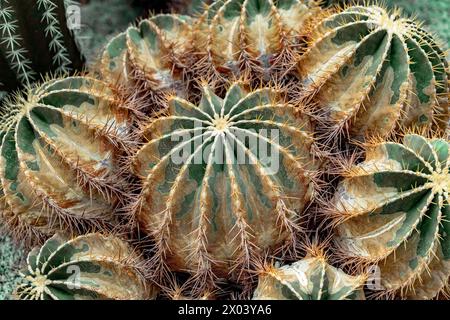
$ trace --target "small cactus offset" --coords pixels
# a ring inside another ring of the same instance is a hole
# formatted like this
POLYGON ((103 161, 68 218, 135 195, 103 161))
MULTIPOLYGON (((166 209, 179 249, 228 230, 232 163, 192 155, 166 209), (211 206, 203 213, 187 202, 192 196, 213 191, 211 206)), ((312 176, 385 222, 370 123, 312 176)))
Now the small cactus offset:
POLYGON ((10 92, 29 85, 40 78, 39 74, 46 75, 48 72, 62 74, 82 69, 83 60, 71 31, 67 26, 66 7, 72 2, 67 0, 0 0, 0 68, 1 72, 0 81, 0 90, 10 92))
POLYGON ((306 95, 312 96, 320 108, 327 121, 326 135, 331 140, 338 134, 346 133, 350 138, 361 139, 368 135, 380 135, 387 136, 399 127, 433 126, 435 130, 445 130, 449 119, 448 97, 449 93, 448 76, 448 66, 443 51, 432 36, 423 29, 421 24, 411 19, 403 17, 400 10, 390 11, 374 5, 365 6, 349 6, 336 12, 323 19, 311 33, 307 52, 298 60, 298 69, 305 87, 306 95))
POLYGON ((263 270, 259 276, 258 286, 255 291, 253 297, 254 300, 365 300, 363 288, 367 278, 363 275, 355 276, 348 275, 341 270, 331 266, 323 255, 309 255, 303 259, 292 264, 280 267, 274 266, 268 266, 263 270))
POLYGON ((175 96, 170 98, 164 114, 157 117, 144 129, 144 136, 148 141, 134 156, 134 171, 142 180, 142 192, 132 209, 143 229, 155 239, 157 248, 156 257, 158 265, 167 265, 172 271, 186 271, 198 277, 212 274, 230 278, 248 268, 266 251, 275 251, 296 241, 297 221, 302 211, 313 196, 316 160, 312 151, 314 142, 310 120, 297 108, 284 102, 278 90, 266 87, 252 91, 247 89, 240 83, 235 83, 230 86, 224 99, 218 97, 207 84, 202 87, 203 96, 198 106, 175 96), (262 146, 267 146, 265 153, 262 146))
POLYGON ((95 233, 91 233, 71 239, 58 234, 47 240, 42 247, 33 249, 28 255, 26 268, 21 274, 22 279, 15 291, 15 296, 21 300, 83 300, 92 299, 103 300, 107 299, 130 300, 154 299, 158 293, 157 289, 146 282, 140 271, 142 261, 139 255, 124 241, 114 236, 106 236, 95 233))
POLYGON ((385 294, 398 294, 402 297, 421 299, 434 297, 447 286, 450 276, 450 204, 449 200, 450 188, 450 143, 444 139, 434 138, 429 139, 417 134, 406 134, 401 142, 377 142, 367 145, 365 161, 344 171, 344 178, 337 190, 332 211, 339 224, 336 230, 336 243, 342 260, 361 266, 378 265, 381 273, 381 284, 385 294))
POLYGON ((2 213, 4 222, 10 226, 10 231, 21 239, 32 242, 40 235, 50 235, 59 230, 79 231, 80 225, 92 226, 109 225, 116 220, 112 213, 116 204, 125 200, 123 191, 124 181, 120 177, 118 166, 121 156, 126 150, 130 139, 127 125, 128 113, 116 105, 113 92, 106 84, 92 78, 82 77, 71 77, 58 80, 52 80, 40 85, 29 87, 26 94, 6 103, 6 110, 1 118, 0 178, 5 207, 2 213))

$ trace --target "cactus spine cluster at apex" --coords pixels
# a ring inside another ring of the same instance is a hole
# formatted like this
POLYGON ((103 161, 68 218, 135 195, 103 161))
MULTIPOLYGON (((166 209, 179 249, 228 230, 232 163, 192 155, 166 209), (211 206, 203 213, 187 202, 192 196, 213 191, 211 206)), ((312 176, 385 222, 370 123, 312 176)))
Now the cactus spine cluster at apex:
POLYGON ((155 288, 146 282, 140 271, 142 261, 140 257, 126 242, 112 235, 105 236, 97 233, 91 233, 71 239, 57 234, 45 242, 41 248, 34 248, 27 257, 27 268, 21 273, 22 281, 15 290, 15 295, 22 300, 62 300, 111 299, 127 300, 155 298, 158 292, 155 288))
POLYGON ((364 300, 364 294, 363 287, 367 277, 363 275, 353 276, 345 274, 342 270, 336 268, 327 263, 327 259, 322 255, 310 255, 292 264, 279 267, 269 266, 262 270, 259 276, 258 286, 255 291, 253 297, 254 300, 364 300))
POLYGON ((148 141, 138 152, 134 159, 134 171, 142 180, 142 193, 133 208, 143 230, 152 235, 157 245, 156 260, 175 271, 187 271, 196 276, 204 276, 210 273, 228 277, 250 267, 253 261, 266 251, 280 249, 296 241, 299 215, 312 198, 316 164, 314 158, 312 128, 309 119, 297 108, 284 102, 277 90, 266 87, 249 92, 241 83, 235 83, 230 86, 224 99, 217 97, 208 85, 203 86, 203 96, 198 106, 175 96, 171 97, 165 114, 157 118, 146 127, 144 135, 148 141), (174 157, 187 149, 183 161, 174 161, 174 157), (260 145, 266 145, 270 154, 263 153, 260 145), (186 138, 174 140, 174 136, 186 138))
POLYGON ((443 139, 430 139, 414 134, 408 134, 403 138, 403 142, 376 142, 366 146, 366 158, 364 162, 347 170, 344 174, 345 178, 340 184, 336 192, 332 211, 339 224, 336 231, 336 243, 343 261, 365 266, 378 263, 381 273, 381 284, 387 294, 398 292, 404 297, 424 299, 431 299, 447 286, 450 276, 450 171, 450 143, 443 139))
POLYGON ((449 119, 448 96, 449 92, 448 79, 448 66, 444 54, 430 34, 423 30, 421 24, 402 16, 399 10, 390 12, 378 6, 351 6, 332 14, 321 22, 311 34, 308 49, 298 62, 299 72, 303 79, 306 91, 313 95, 330 125, 332 133, 347 132, 351 138, 362 138, 369 134, 388 136, 397 126, 432 126, 436 129, 445 129, 449 119))
POLYGON ((81 69, 83 62, 74 38, 67 26, 66 8, 72 4, 72 0, 0 0, 0 68, 1 72, 0 79, 0 90, 9 92, 30 84, 39 78, 39 74, 45 74, 49 72, 54 72, 61 74, 81 69))
POLYGON ((11 231, 21 239, 33 241, 40 234, 49 235, 58 230, 70 228, 74 231, 81 226, 92 226, 112 223, 115 219, 112 213, 117 202, 125 201, 122 191, 123 184, 118 167, 120 156, 127 148, 130 133, 127 124, 128 112, 115 105, 113 92, 106 84, 92 78, 82 77, 71 77, 63 79, 50 81, 30 87, 25 94, 8 103, 1 120, 0 176, 4 210, 2 210, 3 221, 11 225, 11 231))

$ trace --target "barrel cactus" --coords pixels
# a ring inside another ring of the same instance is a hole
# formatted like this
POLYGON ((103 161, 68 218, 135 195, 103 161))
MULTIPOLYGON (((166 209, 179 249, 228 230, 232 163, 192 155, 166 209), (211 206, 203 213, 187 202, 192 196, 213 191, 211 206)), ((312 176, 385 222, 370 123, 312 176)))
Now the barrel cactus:
POLYGON ((340 184, 336 192, 332 211, 339 224, 336 230, 336 244, 342 260, 360 266, 379 265, 382 294, 421 299, 435 297, 448 283, 450 275, 450 206, 449 202, 450 182, 450 142, 439 138, 428 138, 415 134, 406 134, 401 142, 375 142, 367 146, 365 161, 344 171, 344 179, 340 184))
POLYGON ((116 220, 112 213, 117 203, 125 200, 122 190, 125 185, 118 168, 122 153, 127 149, 130 142, 130 134, 127 126, 128 112, 116 105, 114 94, 106 84, 92 78, 84 77, 71 77, 63 79, 50 81, 29 87, 28 91, 7 103, 1 120, 0 179, 5 208, 2 212, 4 224, 10 224, 10 231, 20 239, 35 241, 40 236, 50 235, 59 229, 77 231, 83 226, 90 227, 111 225, 116 220))
POLYGON ((309 41, 310 46, 298 62, 298 68, 308 99, 313 98, 320 107, 327 124, 326 134, 331 139, 337 135, 345 133, 351 138, 361 139, 368 135, 381 135, 385 137, 399 127, 432 127, 436 130, 445 130, 449 117, 449 103, 448 66, 443 51, 432 36, 423 29, 420 24, 411 19, 403 17, 399 10, 390 12, 375 5, 346 7, 322 20, 311 33, 309 41))
POLYGON ((176 91, 182 96, 185 91, 183 80, 185 76, 183 66, 182 53, 188 52, 191 45, 191 18, 187 16, 165 14, 161 14, 141 21, 137 27, 132 26, 125 32, 118 35, 108 43, 103 53, 101 62, 102 68, 101 72, 108 81, 126 88, 140 89, 151 95, 152 102, 163 104, 166 92, 176 91))
POLYGON ((26 268, 21 274, 22 280, 15 290, 15 296, 21 300, 61 300, 116 299, 123 300, 156 298, 157 290, 146 282, 140 271, 141 260, 138 254, 125 242, 114 236, 107 236, 96 233, 91 233, 71 239, 58 234, 47 240, 42 247, 33 249, 28 255, 26 268))
POLYGON ((194 29, 194 42, 199 53, 204 56, 199 60, 195 62, 195 68, 217 79, 229 76, 244 76, 269 78, 276 70, 284 71, 294 66, 299 53, 300 39, 306 33, 309 20, 320 12, 316 1, 310 0, 220 0, 213 3, 198 20, 194 29))
POLYGON ((29 85, 34 81, 40 79, 39 74, 45 74, 49 72, 62 74, 81 69, 83 64, 83 59, 71 30, 67 26, 66 10, 73 2, 69 0, 0 0, 0 68, 1 72, 0 79, 0 91, 10 92, 29 85))
POLYGON ((314 142, 310 120, 297 108, 283 101, 278 89, 266 87, 249 91, 242 83, 236 82, 229 87, 224 98, 219 98, 207 84, 202 87, 203 96, 198 106, 176 96, 170 98, 164 113, 154 119, 143 131, 147 141, 134 157, 133 172, 142 179, 142 191, 132 208, 132 212, 140 223, 142 229, 153 237, 156 243, 155 260, 158 265, 167 267, 173 271, 186 271, 198 277, 215 275, 230 278, 252 266, 252 262, 267 250, 276 251, 295 242, 298 229, 296 221, 313 194, 316 163, 313 150, 314 142))
POLYGON ((364 294, 363 287, 367 277, 363 275, 355 276, 348 275, 341 270, 330 265, 325 257, 321 256, 307 256, 307 257, 290 265, 286 265, 281 267, 273 266, 269 266, 264 269, 259 276, 258 286, 255 291, 253 297, 254 300, 364 300, 364 294))

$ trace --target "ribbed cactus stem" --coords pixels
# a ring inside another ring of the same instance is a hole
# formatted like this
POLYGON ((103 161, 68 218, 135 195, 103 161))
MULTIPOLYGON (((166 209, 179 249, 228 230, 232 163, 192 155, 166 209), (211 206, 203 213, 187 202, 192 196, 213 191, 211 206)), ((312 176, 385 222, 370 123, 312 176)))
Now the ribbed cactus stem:
POLYGON ((49 239, 42 247, 33 249, 27 257, 27 268, 21 273, 22 281, 17 287, 15 293, 18 299, 25 300, 44 300, 113 299, 126 300, 155 298, 158 292, 154 287, 147 283, 141 273, 142 265, 142 258, 124 241, 114 236, 107 236, 95 233, 80 236, 72 239, 58 234, 49 239))
POLYGON ((340 223, 336 230, 337 234, 336 241, 343 261, 361 267, 374 265, 379 267, 382 290, 382 294, 397 294, 404 297, 423 299, 431 299, 447 286, 450 275, 449 250, 450 207, 449 203, 450 181, 450 146, 448 141, 438 138, 428 138, 415 134, 407 134, 401 142, 381 141, 366 146, 366 161, 345 171, 345 178, 339 186, 334 201, 333 214, 340 223))
POLYGON ((165 113, 153 120, 143 131, 147 141, 134 157, 134 172, 142 179, 142 192, 132 209, 143 229, 155 238, 156 248, 155 262, 175 271, 189 271, 195 277, 212 280, 217 276, 239 276, 242 271, 251 268, 254 262, 266 251, 276 252, 296 241, 299 229, 298 222, 299 215, 312 195, 316 163, 310 152, 314 143, 309 120, 297 109, 282 100, 276 88, 261 88, 251 92, 239 83, 233 83, 224 98, 218 97, 208 85, 202 85, 202 100, 198 106, 176 96, 170 97, 165 113), (257 149, 260 145, 267 145, 269 154, 257 149), (271 136, 271 130, 277 133, 271 136))

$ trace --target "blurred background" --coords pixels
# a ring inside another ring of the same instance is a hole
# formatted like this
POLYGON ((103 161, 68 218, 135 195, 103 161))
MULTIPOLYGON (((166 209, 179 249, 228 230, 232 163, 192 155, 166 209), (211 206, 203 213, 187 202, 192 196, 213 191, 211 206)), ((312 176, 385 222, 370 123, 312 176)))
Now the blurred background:
MULTIPOLYGON (((169 12, 173 10, 185 13, 192 13, 192 5, 201 0, 174 0, 170 1, 156 0, 79 0, 81 11, 81 25, 75 32, 81 51, 86 58, 87 63, 95 63, 95 57, 108 40, 131 24, 136 22, 141 17, 146 16, 150 13, 169 12)), ((380 2, 386 2, 387 6, 392 7, 396 6, 403 8, 406 14, 415 15, 420 19, 425 21, 429 29, 434 32, 448 45, 450 38, 449 18, 450 12, 450 0, 385 0, 380 2)), ((21 260, 24 256, 19 248, 15 247, 7 237, 0 234, 0 300, 8 298, 17 280, 17 269, 21 260)), ((327 3, 344 2, 331 0, 327 3)))

